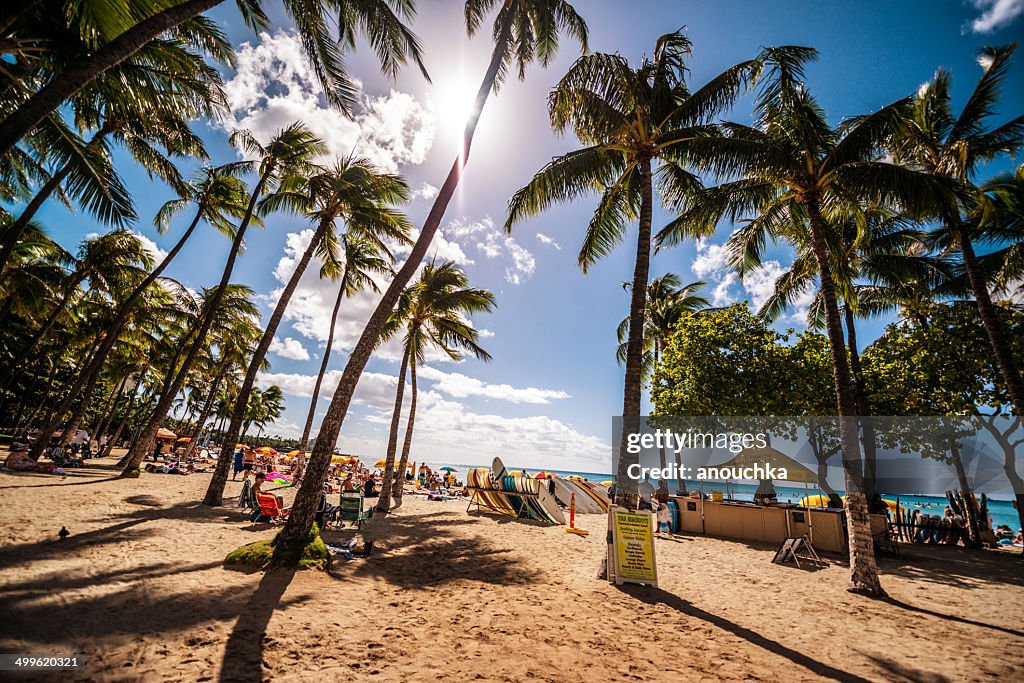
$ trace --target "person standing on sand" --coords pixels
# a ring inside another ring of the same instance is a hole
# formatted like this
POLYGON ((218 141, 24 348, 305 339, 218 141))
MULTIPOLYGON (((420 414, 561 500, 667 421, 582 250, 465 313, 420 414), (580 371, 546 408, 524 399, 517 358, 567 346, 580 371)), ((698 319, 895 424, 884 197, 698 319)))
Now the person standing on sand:
POLYGON ((233 457, 233 470, 232 481, 236 480, 237 474, 243 470, 243 454, 241 449, 239 449, 234 452, 233 457))
POLYGON ((243 480, 244 481, 248 479, 257 461, 257 455, 255 451, 251 449, 246 449, 242 458, 243 480))

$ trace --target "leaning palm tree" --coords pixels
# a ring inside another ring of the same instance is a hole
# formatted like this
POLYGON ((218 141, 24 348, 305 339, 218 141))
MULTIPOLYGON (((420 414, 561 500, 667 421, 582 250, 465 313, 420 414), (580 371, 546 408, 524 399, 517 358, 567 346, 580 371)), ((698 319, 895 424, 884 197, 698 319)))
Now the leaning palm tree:
POLYGON ((984 162, 1002 155, 1012 155, 1024 148, 1024 114, 994 128, 988 127, 1006 79, 1015 45, 995 48, 984 47, 978 59, 985 71, 958 116, 952 112, 949 74, 941 68, 932 80, 920 88, 905 118, 905 124, 892 144, 896 160, 937 177, 955 182, 961 191, 949 194, 942 222, 932 236, 936 244, 950 251, 959 251, 979 313, 1016 412, 1024 416, 1024 380, 1021 366, 1013 356, 1009 339, 994 306, 984 271, 975 249, 975 243, 992 241, 999 238, 987 233, 975 218, 980 215, 979 205, 984 204, 983 192, 975 183, 978 170, 984 162))
POLYGON ((342 265, 332 260, 325 261, 321 269, 321 279, 325 278, 339 281, 338 293, 332 310, 331 319, 326 345, 313 391, 307 416, 298 448, 300 454, 296 460, 296 468, 300 479, 305 463, 305 454, 322 383, 331 355, 338 315, 342 301, 367 288, 378 294, 380 290, 373 278, 373 274, 384 275, 393 275, 390 258, 384 258, 378 246, 352 233, 344 233, 341 239, 344 261, 342 265))
MULTIPOLYGON (((92 39, 71 62, 58 64, 56 70, 52 59, 42 59, 28 89, 22 85, 0 125, 0 158, 4 157, 24 136, 65 102, 104 72, 120 64, 162 36, 169 35, 189 41, 200 27, 212 23, 200 15, 225 0, 190 0, 174 4, 137 0, 128 4, 136 11, 126 11, 120 3, 104 4, 99 17, 72 13, 60 2, 35 3, 32 15, 40 14, 45 22, 15 22, 12 40, 23 49, 32 47, 53 52, 56 36, 66 38, 68 25, 52 18, 68 18, 73 28, 92 39), (110 32, 96 31, 97 22, 110 32)), ((415 17, 413 0, 283 0, 285 12, 296 25, 308 58, 330 103, 350 113, 359 93, 344 64, 344 53, 354 47, 360 32, 367 38, 385 73, 392 78, 411 57, 426 77, 418 38, 402 23, 415 17), (337 24, 337 38, 333 38, 328 19, 332 14, 337 24)), ((270 24, 260 0, 240 0, 236 4, 248 26, 264 31, 270 24)))
POLYGON ((312 169, 312 159, 324 153, 325 144, 301 123, 295 123, 275 134, 265 145, 260 143, 247 131, 236 131, 232 136, 232 142, 241 146, 251 157, 255 157, 259 175, 241 222, 236 231, 219 283, 205 307, 201 322, 183 362, 182 369, 167 392, 163 394, 136 446, 130 454, 125 471, 128 476, 135 476, 138 465, 155 440, 157 432, 171 406, 171 402, 182 386, 193 361, 203 347, 207 334, 219 314, 219 306, 230 280, 236 260, 241 251, 245 234, 264 191, 286 188, 312 169))
POLYGON ((810 48, 783 47, 764 50, 769 77, 762 79, 755 104, 755 126, 723 123, 723 134, 694 145, 694 158, 702 170, 738 178, 701 191, 685 199, 683 210, 657 237, 662 244, 671 244, 696 232, 706 235, 725 215, 733 220, 752 215, 747 230, 785 238, 793 223, 806 223, 809 246, 814 255, 832 360, 847 491, 846 510, 850 539, 850 591, 883 596, 874 558, 855 417, 857 410, 833 273, 829 221, 854 205, 875 205, 922 219, 943 195, 944 186, 927 175, 881 160, 880 146, 898 128, 910 99, 899 100, 870 115, 857 117, 834 129, 803 82, 804 65, 817 56, 810 48))
MULTIPOLYGON (((405 202, 408 197, 408 185, 401 177, 381 172, 365 158, 348 157, 308 178, 297 179, 302 185, 302 193, 287 187, 268 197, 263 206, 265 211, 284 206, 305 212, 317 226, 307 247, 296 263, 292 274, 279 296, 278 301, 252 357, 238 394, 236 405, 226 433, 222 438, 222 453, 229 453, 237 441, 243 423, 248 396, 254 385, 258 370, 269 349, 289 303, 315 253, 320 253, 325 260, 336 260, 338 243, 336 223, 344 220, 348 230, 386 251, 385 240, 407 244, 409 225, 404 215, 394 210, 391 205, 405 202)), ((220 505, 230 463, 226 457, 218 461, 204 500, 206 505, 220 505)))
POLYGON ((470 288, 466 274, 449 260, 439 264, 432 262, 425 266, 419 279, 403 292, 395 311, 389 320, 382 340, 403 332, 403 355, 399 371, 395 404, 390 428, 382 488, 376 510, 387 513, 393 495, 396 507, 400 505, 413 434, 418 394, 416 375, 417 364, 424 362, 427 349, 437 348, 455 362, 463 359, 462 351, 467 350, 480 360, 488 361, 492 357, 478 344, 479 334, 466 319, 472 313, 489 312, 494 308, 494 295, 486 290, 470 288), (412 396, 400 462, 395 470, 395 459, 407 368, 410 372, 412 396))
MULTIPOLYGON (((276 560, 283 562, 287 554, 302 544, 312 526, 333 451, 359 379, 403 290, 412 279, 423 260, 457 187, 468 159, 475 131, 484 106, 491 92, 498 89, 512 66, 517 68, 519 78, 524 80, 527 66, 536 60, 545 66, 553 60, 558 50, 560 34, 565 31, 578 40, 585 52, 587 48, 587 26, 566 0, 504 0, 500 5, 493 28, 494 44, 489 64, 465 125, 460 151, 436 197, 408 259, 395 276, 367 323, 349 359, 319 431, 307 472, 286 526, 275 548, 276 560)), ((465 12, 468 32, 472 36, 480 29, 488 13, 498 5, 498 0, 467 0, 465 12)))
MULTIPOLYGON (((651 251, 651 235, 655 188, 664 202, 675 203, 700 182, 687 168, 687 147, 692 139, 706 135, 709 122, 734 102, 760 67, 756 60, 740 63, 712 79, 708 84, 692 93, 686 81, 685 59, 691 52, 691 43, 680 31, 659 37, 653 55, 634 68, 619 54, 595 54, 579 58, 549 96, 549 113, 553 127, 560 133, 570 127, 585 147, 554 159, 510 199, 507 228, 558 203, 570 202, 587 193, 600 191, 600 200, 585 233, 577 262, 584 272, 623 241, 628 226, 636 220, 638 233, 631 292, 622 415, 627 419, 640 417, 644 354, 644 317, 651 251)), ((630 461, 626 448, 627 427, 623 431, 615 490, 617 504, 636 507, 637 483, 625 475, 630 461)))

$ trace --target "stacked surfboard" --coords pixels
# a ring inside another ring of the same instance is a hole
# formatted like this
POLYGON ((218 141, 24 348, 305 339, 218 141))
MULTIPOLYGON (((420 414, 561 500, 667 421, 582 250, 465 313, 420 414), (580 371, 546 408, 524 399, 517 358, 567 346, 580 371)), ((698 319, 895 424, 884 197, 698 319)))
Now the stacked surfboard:
POLYGON ((559 503, 568 508, 573 495, 575 497, 576 512, 583 514, 600 514, 607 513, 610 502, 606 489, 594 483, 578 479, 552 479, 554 487, 554 494, 559 503))
POLYGON ((483 508, 506 515, 556 524, 565 524, 565 518, 555 499, 549 492, 547 486, 539 486, 538 481, 520 474, 510 475, 499 458, 494 458, 491 470, 480 468, 472 469, 467 476, 467 484, 474 489, 474 502, 483 508))

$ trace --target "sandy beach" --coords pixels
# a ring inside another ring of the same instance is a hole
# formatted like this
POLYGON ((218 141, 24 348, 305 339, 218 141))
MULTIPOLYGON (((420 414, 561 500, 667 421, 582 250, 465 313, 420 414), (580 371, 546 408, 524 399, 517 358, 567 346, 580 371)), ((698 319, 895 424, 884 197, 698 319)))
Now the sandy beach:
MULTIPOLYGON (((778 680, 899 681, 1020 680, 1024 675, 1024 577, 1019 560, 1007 554, 942 547, 910 547, 904 561, 881 559, 882 581, 892 600, 879 602, 844 592, 848 574, 841 557, 829 557, 829 566, 815 572, 771 564, 773 549, 707 537, 673 536, 657 541, 660 588, 617 588, 593 577, 603 555, 604 516, 581 516, 578 523, 593 533, 584 539, 554 527, 467 512, 465 501, 435 502, 409 496, 400 510, 363 528, 378 550, 368 559, 337 560, 330 571, 247 573, 221 567, 228 551, 274 533, 273 528, 250 526, 231 500, 221 509, 199 505, 209 475, 145 475, 139 480, 118 481, 112 461, 93 461, 90 467, 61 476, 0 474, 6 532, 0 540, 0 653, 84 654, 87 667, 80 672, 4 674, 8 680, 181 681, 325 680, 650 681, 778 680), (72 534, 62 543, 56 535, 62 525, 72 534)), ((350 539, 353 531, 325 531, 326 540, 350 539)), ((229 481, 227 495, 237 496, 241 483, 229 481)))

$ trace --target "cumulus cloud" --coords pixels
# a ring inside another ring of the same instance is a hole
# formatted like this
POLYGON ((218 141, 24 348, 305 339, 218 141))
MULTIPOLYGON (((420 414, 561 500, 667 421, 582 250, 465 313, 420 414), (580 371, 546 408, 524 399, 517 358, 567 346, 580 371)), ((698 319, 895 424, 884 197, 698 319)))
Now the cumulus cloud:
POLYGON ((535 270, 536 263, 532 253, 517 243, 514 237, 503 235, 495 229, 485 234, 483 239, 476 244, 478 250, 489 259, 497 258, 503 254, 507 255, 511 262, 505 269, 505 280, 511 284, 518 285, 531 277, 535 270))
POLYGON ((542 233, 537 232, 536 235, 537 239, 544 244, 552 246, 557 250, 561 250, 562 246, 558 242, 552 238, 542 233))
POLYGON ((482 339, 490 338, 495 336, 494 332, 488 329, 481 328, 477 330, 479 335, 482 339))
POLYGON ((439 189, 427 182, 423 182, 420 188, 414 190, 411 194, 411 199, 415 200, 418 199, 424 199, 429 200, 433 199, 437 196, 439 189))
POLYGON ((434 390, 456 398, 464 398, 475 396, 506 401, 513 403, 548 404, 553 399, 564 399, 570 397, 568 393, 558 390, 543 389, 532 387, 518 388, 505 384, 491 384, 463 374, 454 372, 444 372, 427 366, 418 368, 418 377, 434 382, 434 390))
POLYGON ((283 340, 277 337, 272 340, 269 351, 281 357, 293 360, 302 361, 309 360, 310 356, 307 350, 300 341, 288 336, 283 340))
POLYGON ((236 73, 224 84, 231 113, 221 125, 227 129, 248 129, 263 143, 277 131, 300 119, 325 141, 328 148, 327 160, 355 152, 370 159, 387 172, 397 172, 401 165, 423 163, 432 145, 436 124, 433 115, 410 94, 392 90, 385 96, 360 96, 361 109, 352 120, 327 105, 322 89, 305 56, 298 35, 291 31, 277 31, 273 35, 263 32, 256 43, 244 43, 236 50, 237 58, 236 73))
POLYGON ((983 13, 970 22, 970 29, 975 33, 987 34, 1001 29, 1009 25, 1024 13, 1024 0, 971 0, 972 5, 983 13))
POLYGON ((151 255, 157 263, 161 262, 168 255, 167 251, 162 249, 150 238, 140 233, 133 231, 133 234, 137 237, 144 247, 151 255))

